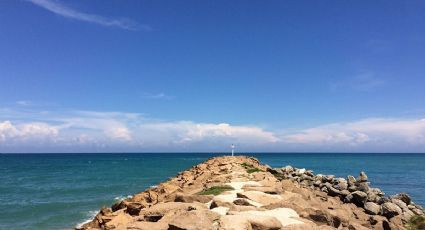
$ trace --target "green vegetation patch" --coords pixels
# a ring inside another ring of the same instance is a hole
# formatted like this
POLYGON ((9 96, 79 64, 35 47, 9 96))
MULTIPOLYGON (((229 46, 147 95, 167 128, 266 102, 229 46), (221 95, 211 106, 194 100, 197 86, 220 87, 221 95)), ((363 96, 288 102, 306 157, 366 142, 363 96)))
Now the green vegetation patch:
POLYGON ((251 173, 249 174, 256 172, 262 172, 264 171, 260 169, 255 167, 251 164, 249 164, 245 162, 240 165, 242 166, 246 169, 247 173, 251 173))
POLYGON ((245 162, 240 165, 242 166, 246 169, 253 168, 255 167, 251 164, 249 164, 245 162))
POLYGON ((251 169, 247 169, 247 173, 252 174, 250 173, 259 172, 263 172, 263 170, 256 168, 249 168, 251 169))
POLYGON ((230 186, 226 185, 222 186, 214 186, 207 189, 197 194, 200 195, 218 195, 225 191, 234 190, 234 188, 230 186))
POLYGON ((407 224, 406 228, 409 230, 424 230, 425 228, 425 217, 423 216, 416 215, 411 218, 407 224))

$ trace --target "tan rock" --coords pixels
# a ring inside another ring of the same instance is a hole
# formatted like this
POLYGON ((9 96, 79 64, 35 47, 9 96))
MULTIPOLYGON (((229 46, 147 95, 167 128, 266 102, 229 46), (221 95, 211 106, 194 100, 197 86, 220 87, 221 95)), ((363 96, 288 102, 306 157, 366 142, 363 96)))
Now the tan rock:
POLYGON ((282 201, 282 197, 279 195, 266 194, 266 193, 258 191, 246 191, 237 194, 237 197, 244 198, 254 201, 263 205, 268 205, 282 201))
POLYGON ((213 196, 211 195, 186 195, 182 193, 177 193, 174 200, 176 202, 192 203, 193 202, 206 203, 212 200, 213 198, 213 196))
POLYGON ((174 217, 169 223, 169 230, 174 230, 172 229, 179 230, 183 229, 188 230, 200 230, 211 229, 214 221, 218 221, 219 217, 219 215, 218 214, 208 210, 194 210, 192 211, 184 212, 174 217))
POLYGON ((278 230, 283 227, 277 219, 273 217, 266 216, 244 215, 228 215, 222 217, 220 220, 219 230, 252 230, 254 229, 257 230, 278 230))

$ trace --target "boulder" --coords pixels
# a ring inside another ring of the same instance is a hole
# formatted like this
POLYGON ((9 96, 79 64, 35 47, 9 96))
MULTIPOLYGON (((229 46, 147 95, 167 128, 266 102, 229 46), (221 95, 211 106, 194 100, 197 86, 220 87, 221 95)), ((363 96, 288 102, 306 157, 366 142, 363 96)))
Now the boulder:
POLYGON ((346 180, 343 178, 337 178, 333 187, 341 191, 342 190, 346 190, 348 188, 348 184, 346 180))
POLYGON ((182 193, 178 193, 175 197, 174 201, 176 202, 191 203, 195 202, 206 203, 212 200, 213 196, 211 195, 186 195, 182 193))
POLYGON ((302 180, 306 180, 313 181, 314 180, 313 177, 312 177, 308 175, 304 174, 300 176, 301 181, 302 180))
MULTIPOLYGON (((279 220, 274 217, 266 216, 258 216, 246 214, 244 215, 227 215, 220 218, 219 229, 243 230, 250 230, 254 229, 263 230, 277 230, 282 229, 282 225, 279 220)), ((204 228, 206 229, 212 229, 211 228, 204 228)))
POLYGON ((398 215, 402 214, 402 209, 395 204, 390 202, 387 202, 381 205, 381 214, 386 217, 389 218, 391 218, 398 215))
POLYGON ((324 176, 322 174, 318 174, 315 176, 315 180, 317 180, 322 181, 324 176))
POLYGON ((340 190, 341 195, 343 198, 350 194, 350 191, 346 190, 342 190, 341 192, 340 190))
POLYGON ((367 213, 373 215, 378 215, 381 211, 381 206, 373 202, 367 202, 364 204, 364 208, 366 212, 367 213))
POLYGON ((348 187, 349 186, 354 186, 356 184, 357 180, 353 176, 349 175, 347 178, 348 187))
POLYGON ((337 196, 341 195, 341 191, 331 186, 330 186, 326 188, 328 189, 328 195, 333 196, 337 196))
POLYGON ((363 172, 360 172, 360 174, 357 180, 361 182, 367 182, 368 181, 368 177, 365 172, 361 171, 363 172))
POLYGON ((313 171, 311 170, 306 170, 304 174, 309 176, 312 177, 314 176, 313 171))
POLYGON ((347 196, 345 200, 346 201, 350 203, 353 203, 357 205, 358 206, 363 206, 364 204, 367 200, 367 194, 364 192, 360 191, 357 191, 353 192, 348 195, 347 196))
POLYGON ((356 186, 357 190, 364 192, 366 192, 370 190, 369 186, 369 182, 357 182, 356 186))
POLYGON ((127 204, 127 213, 133 216, 139 215, 140 210, 146 207, 142 204, 137 202, 131 202, 127 204))
POLYGON ((393 198, 398 199, 402 201, 407 205, 409 205, 411 203, 411 199, 409 195, 405 193, 400 193, 392 197, 393 198))
POLYGON ((350 224, 348 227, 348 230, 368 230, 370 229, 359 224, 353 223, 354 224, 350 224))
POLYGON ((250 204, 246 199, 237 199, 233 201, 234 204, 242 206, 252 206, 251 202, 250 204))
POLYGON ((244 191, 246 192, 238 193, 237 192, 237 197, 240 198, 246 198, 261 204, 264 205, 270 205, 268 204, 276 203, 282 200, 282 197, 279 195, 265 194, 267 193, 256 191, 244 191))
POLYGON ((387 197, 382 197, 378 198, 378 199, 376 203, 380 205, 387 202, 391 202, 391 200, 387 197))
POLYGON ((282 169, 286 171, 288 173, 295 171, 293 170, 295 169, 291 166, 289 165, 283 168, 282 169))
POLYGON ((414 216, 416 215, 412 212, 413 211, 407 210, 405 212, 404 210, 401 217, 403 222, 406 223, 414 216))
POLYGON ((199 230, 210 229, 213 224, 214 220, 219 218, 218 214, 214 212, 206 210, 194 210, 192 211, 184 212, 180 214, 175 216, 169 223, 169 230, 199 230))
POLYGON ((332 180, 333 180, 335 176, 333 175, 324 175, 323 178, 323 182, 332 182, 332 180))
POLYGON ((358 190, 356 186, 354 184, 353 186, 349 186, 348 189, 350 192, 353 192, 358 190))
POLYGON ((392 198, 391 201, 393 203, 400 207, 403 211, 408 210, 409 210, 407 205, 403 201, 398 199, 392 198))
POLYGON ((351 193, 345 197, 344 202, 349 203, 353 203, 360 207, 364 207, 363 206, 367 200, 367 194, 361 191, 356 191, 351 193))

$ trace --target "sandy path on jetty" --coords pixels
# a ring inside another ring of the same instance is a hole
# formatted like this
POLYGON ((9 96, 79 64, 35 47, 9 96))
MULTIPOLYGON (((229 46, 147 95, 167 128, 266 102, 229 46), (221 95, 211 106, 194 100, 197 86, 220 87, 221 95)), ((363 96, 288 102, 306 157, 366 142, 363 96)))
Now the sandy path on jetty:
MULTIPOLYGON (((305 224, 305 223, 296 219, 296 218, 300 218, 298 214, 295 210, 288 208, 278 208, 270 210, 254 210, 234 212, 229 212, 229 207, 218 206, 210 210, 223 216, 227 216, 226 219, 233 223, 233 229, 239 229, 238 224, 241 229, 245 229, 242 227, 252 219, 260 219, 264 217, 276 218, 282 226, 305 224)), ((232 181, 225 184, 234 188, 234 190, 225 192, 219 195, 214 196, 213 201, 228 203, 233 203, 235 200, 240 199, 237 194, 244 194, 249 195, 245 199, 249 204, 257 208, 278 201, 283 198, 279 195, 268 194, 261 191, 246 191, 243 187, 257 187, 255 188, 266 187, 261 182, 255 181, 240 181, 242 180, 246 180, 246 174, 245 176, 232 179, 232 181)), ((206 203, 209 207, 212 202, 206 203)))

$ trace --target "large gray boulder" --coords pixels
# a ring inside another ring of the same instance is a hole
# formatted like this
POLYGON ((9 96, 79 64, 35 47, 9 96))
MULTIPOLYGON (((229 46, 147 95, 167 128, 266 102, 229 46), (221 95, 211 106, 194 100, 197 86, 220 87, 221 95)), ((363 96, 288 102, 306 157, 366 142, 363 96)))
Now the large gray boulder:
POLYGON ((392 198, 401 200, 402 201, 408 205, 411 203, 411 199, 409 195, 405 193, 401 193, 399 194, 398 194, 392 197, 392 198))
POLYGON ((364 206, 364 208, 366 212, 367 213, 373 215, 378 215, 381 211, 381 206, 373 202, 366 202, 364 206))
POLYGON ((392 198, 391 201, 393 203, 400 207, 403 211, 409 210, 408 206, 401 200, 392 198))
POLYGON ((391 218, 398 215, 402 214, 402 209, 398 206, 396 204, 389 202, 387 202, 381 205, 381 214, 386 217, 389 218, 391 218))
POLYGON ((377 203, 378 201, 384 194, 380 189, 376 188, 372 188, 367 191, 368 198, 368 202, 369 201, 377 203))
POLYGON ((342 190, 346 190, 348 188, 348 184, 346 180, 343 178, 337 178, 335 181, 334 185, 333 187, 341 191, 342 190))
POLYGON ((345 197, 344 202, 349 203, 353 203, 360 207, 363 207, 367 200, 367 194, 364 192, 360 191, 356 191, 351 193, 345 197))
POLYGON ((370 182, 357 182, 356 186, 357 190, 361 191, 366 192, 370 190, 369 183, 370 182))

